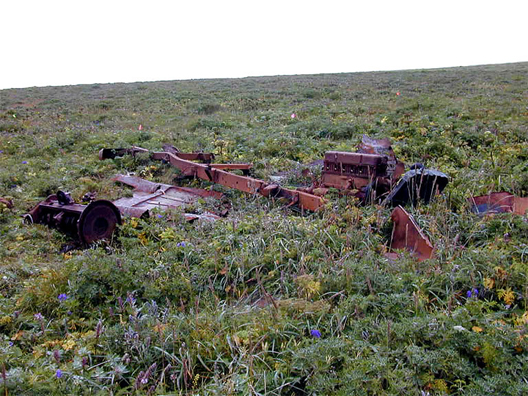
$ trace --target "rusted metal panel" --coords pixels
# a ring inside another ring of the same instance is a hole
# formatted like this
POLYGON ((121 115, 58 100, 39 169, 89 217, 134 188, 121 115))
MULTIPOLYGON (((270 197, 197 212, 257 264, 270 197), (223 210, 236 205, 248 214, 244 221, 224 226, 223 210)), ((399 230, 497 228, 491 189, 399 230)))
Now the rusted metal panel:
MULTIPOLYGON (((222 198, 223 194, 214 191, 192 188, 187 188, 152 182, 134 176, 118 175, 113 180, 134 187, 134 192, 132 197, 126 197, 118 199, 114 203, 122 213, 134 217, 142 217, 149 216, 151 211, 155 209, 163 211, 172 208, 183 207, 194 203, 200 198, 213 198, 218 199, 222 198)), ((183 215, 190 221, 200 219, 214 220, 219 218, 219 216, 209 213, 202 215, 186 214, 183 215)))
POLYGON ((516 196, 510 193, 504 192, 494 192, 487 195, 473 197, 469 199, 473 206, 473 211, 479 214, 508 213, 512 213, 520 215, 525 215, 528 210, 528 197, 524 198, 516 196))
POLYGON ((411 203, 413 206, 417 204, 419 200, 427 204, 431 199, 445 188, 448 182, 448 177, 444 173, 434 170, 421 168, 419 169, 413 169, 407 172, 403 176, 394 187, 385 200, 384 202, 393 206, 400 205, 404 205, 411 203))
MULTIPOLYGON (((349 152, 329 151, 325 153, 325 161, 329 163, 338 164, 342 166, 347 165, 360 165, 374 167, 379 167, 387 164, 387 158, 383 156, 374 154, 366 154, 349 152)), ((333 169, 325 169, 325 171, 332 172, 343 173, 343 169, 336 167, 333 169)))
POLYGON ((45 224, 51 227, 56 228, 77 238, 83 243, 88 244, 92 243, 98 240, 110 238, 114 231, 117 225, 121 223, 121 216, 119 211, 112 202, 104 200, 96 200, 87 205, 75 204, 69 195, 60 191, 57 194, 51 195, 45 200, 36 205, 24 218, 27 223, 32 223, 45 224))
MULTIPOLYGON (((390 246, 391 249, 404 249, 409 251, 420 261, 432 258, 434 249, 428 238, 424 235, 422 231, 415 221, 413 217, 400 206, 398 206, 392 211, 391 218, 393 222, 393 227, 390 246)), ((391 257, 390 252, 388 257, 391 257)))

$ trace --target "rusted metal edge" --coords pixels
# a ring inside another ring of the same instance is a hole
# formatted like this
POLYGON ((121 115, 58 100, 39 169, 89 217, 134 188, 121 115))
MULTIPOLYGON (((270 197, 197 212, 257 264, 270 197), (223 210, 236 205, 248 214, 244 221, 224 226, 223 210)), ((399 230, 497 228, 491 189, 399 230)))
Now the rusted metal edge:
POLYGON ((158 160, 162 160, 181 170, 183 174, 191 176, 239 190, 248 193, 253 194, 257 193, 266 197, 279 197, 288 199, 292 204, 296 204, 302 209, 313 211, 317 210, 324 204, 324 200, 320 197, 304 192, 283 188, 277 185, 268 183, 264 181, 246 176, 242 176, 227 172, 223 170, 185 160, 171 153, 165 152, 153 152, 152 158, 158 160))
POLYGON ((10 199, 4 198, 0 198, 0 204, 1 204, 5 205, 8 209, 12 209, 14 205, 13 206, 13 201, 10 199))
MULTIPOLYGON (((393 227, 390 245, 391 250, 398 249, 403 249, 407 250, 420 261, 432 258, 434 251, 434 247, 413 218, 413 216, 408 213, 400 206, 397 206, 391 214, 391 218, 393 221, 393 227)), ((388 256, 390 257, 395 253, 389 253, 388 256)))
POLYGON ((507 192, 493 192, 487 195, 472 197, 468 200, 472 203, 472 211, 478 214, 511 213, 519 215, 525 215, 528 210, 528 197, 519 197, 507 192))

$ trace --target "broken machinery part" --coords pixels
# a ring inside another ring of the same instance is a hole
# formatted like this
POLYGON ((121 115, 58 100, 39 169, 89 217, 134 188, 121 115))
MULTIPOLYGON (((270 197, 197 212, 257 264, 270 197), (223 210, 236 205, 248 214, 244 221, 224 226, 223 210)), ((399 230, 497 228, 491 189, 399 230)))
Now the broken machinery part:
POLYGON ((219 169, 213 167, 207 164, 203 164, 195 163, 182 159, 171 153, 165 152, 156 152, 151 155, 155 160, 162 160, 181 170, 183 174, 239 190, 248 193, 254 194, 258 193, 266 197, 275 198, 285 198, 289 200, 291 205, 297 204, 301 209, 315 211, 323 205, 324 200, 320 197, 304 192, 283 188, 278 185, 268 183, 262 180, 256 179, 246 176, 242 176, 219 169))
POLYGON ((512 194, 505 192, 494 192, 487 195, 472 197, 470 199, 473 212, 480 214, 509 213, 513 213, 519 215, 525 215, 528 210, 528 197, 524 198, 515 196, 512 194))
MULTIPOLYGON (((121 198, 113 202, 115 206, 119 209, 121 213, 134 217, 146 217, 150 216, 151 211, 155 209, 164 210, 171 208, 183 207, 194 203, 201 198, 208 198, 221 199, 223 194, 213 191, 194 188, 189 188, 170 185, 148 181, 134 176, 118 175, 112 180, 134 187, 133 196, 129 197, 121 198)), ((212 213, 196 214, 184 213, 184 217, 189 221, 193 221, 198 219, 211 220, 215 220, 221 217, 212 213)))
POLYGON ((353 194, 365 203, 380 201, 391 206, 411 204, 415 205, 421 199, 427 204, 434 195, 441 192, 447 184, 448 180, 446 175, 436 170, 424 169, 422 164, 404 174, 405 168, 404 164, 396 158, 389 139, 373 139, 364 135, 362 141, 358 147, 358 153, 331 151, 325 153, 325 157, 320 186, 324 188, 333 187, 342 190, 357 191, 353 194))
MULTIPOLYGON (((412 216, 408 213, 400 206, 398 206, 392 211, 391 218, 393 222, 393 227, 390 245, 391 250, 398 249, 403 249, 407 250, 420 261, 432 258, 434 249, 428 238, 424 234, 412 216)), ((387 253, 387 257, 394 257, 396 253, 387 253)))
POLYGON ((118 224, 121 224, 121 216, 119 211, 112 202, 104 200, 96 200, 87 205, 76 204, 68 193, 58 191, 57 194, 51 195, 45 200, 36 205, 24 218, 27 223, 45 224, 75 237, 85 244, 90 244, 98 240, 110 238, 118 224))
POLYGON ((421 167, 407 171, 393 188, 385 199, 384 203, 391 206, 404 205, 411 203, 414 207, 420 199, 427 205, 433 197, 443 191, 448 182, 448 177, 442 172, 430 169, 426 169, 421 167))
MULTIPOLYGON (((214 154, 201 152, 189 153, 180 152, 176 147, 166 144, 163 147, 164 151, 172 154, 179 158, 189 161, 198 161, 209 165, 209 167, 226 170, 238 170, 242 171, 243 175, 249 175, 249 171, 253 168, 251 164, 213 164, 214 154)), ((99 151, 99 160, 112 159, 116 157, 126 155, 135 155, 138 153, 148 153, 150 150, 135 146, 129 149, 121 148, 104 148, 99 151)))
POLYGON ((6 208, 11 209, 13 208, 13 203, 11 199, 4 198, 0 198, 0 204, 6 205, 5 206, 6 208))

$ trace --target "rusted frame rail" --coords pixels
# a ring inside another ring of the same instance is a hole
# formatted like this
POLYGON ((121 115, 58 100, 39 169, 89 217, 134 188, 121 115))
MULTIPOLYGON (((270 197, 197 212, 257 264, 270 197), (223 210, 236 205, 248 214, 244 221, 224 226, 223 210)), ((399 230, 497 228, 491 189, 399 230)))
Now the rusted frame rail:
POLYGON ((246 176, 242 176, 227 172, 211 165, 195 163, 181 158, 171 153, 165 152, 153 152, 152 158, 158 160, 164 160, 180 170, 186 175, 192 176, 251 194, 257 193, 266 197, 276 198, 284 198, 290 200, 291 204, 296 204, 302 209, 315 211, 323 205, 324 200, 320 197, 307 193, 295 190, 286 189, 275 184, 271 184, 264 181, 246 176))

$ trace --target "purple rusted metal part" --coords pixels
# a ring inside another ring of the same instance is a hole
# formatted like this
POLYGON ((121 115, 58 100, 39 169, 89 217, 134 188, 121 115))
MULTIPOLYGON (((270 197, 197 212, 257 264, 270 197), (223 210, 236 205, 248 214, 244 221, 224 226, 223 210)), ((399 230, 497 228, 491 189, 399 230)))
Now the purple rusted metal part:
POLYGON ((0 198, 0 204, 4 205, 9 209, 13 208, 13 201, 10 199, 4 198, 0 198))

